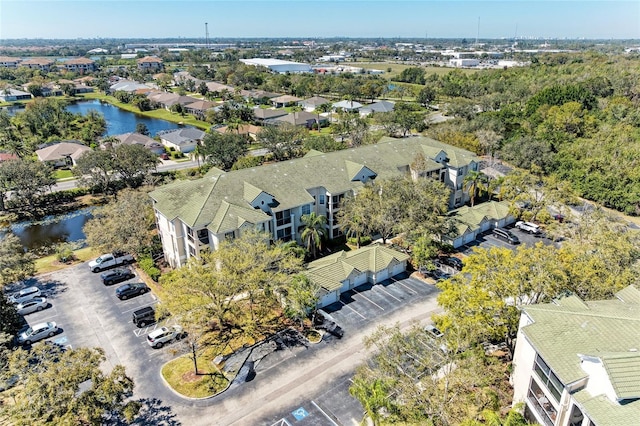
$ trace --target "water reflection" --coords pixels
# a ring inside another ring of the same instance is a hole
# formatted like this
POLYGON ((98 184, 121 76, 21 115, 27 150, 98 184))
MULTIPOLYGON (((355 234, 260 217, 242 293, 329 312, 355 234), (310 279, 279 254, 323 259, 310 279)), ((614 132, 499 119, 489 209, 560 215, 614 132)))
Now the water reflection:
POLYGON ((28 221, 13 223, 8 227, 20 240, 23 246, 30 250, 37 250, 65 242, 77 242, 85 240, 85 235, 82 229, 84 225, 92 216, 91 212, 96 207, 89 207, 62 215, 48 216, 37 221, 28 221))

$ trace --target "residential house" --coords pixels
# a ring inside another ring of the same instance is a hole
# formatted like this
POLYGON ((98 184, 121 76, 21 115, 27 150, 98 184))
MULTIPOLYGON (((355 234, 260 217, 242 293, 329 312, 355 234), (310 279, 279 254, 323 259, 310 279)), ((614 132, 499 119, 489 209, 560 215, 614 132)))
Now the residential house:
MULTIPOLYGON (((134 144, 143 146, 148 149, 152 152, 157 155, 161 155, 165 152, 164 145, 160 143, 152 138, 148 136, 133 132, 117 135, 113 135, 114 138, 118 139, 119 143, 124 144, 134 144)), ((105 143, 103 140, 102 146, 106 148, 105 143)))
POLYGON ((145 57, 137 59, 137 70, 144 72, 157 72, 163 68, 163 63, 162 59, 154 56, 145 56, 145 57))
POLYGON ((197 101, 190 103, 184 105, 185 112, 193 115, 200 120, 204 120, 206 116, 207 111, 216 107, 217 106, 221 105, 221 103, 211 102, 212 101, 197 100, 197 101))
POLYGON ((119 79, 116 83, 112 84, 109 88, 110 93, 113 93, 117 91, 123 91, 129 93, 140 93, 140 91, 147 93, 153 91, 153 88, 145 84, 139 83, 135 81, 127 80, 123 80, 119 79))
POLYGON ((318 114, 313 114, 309 112, 303 111, 293 112, 286 115, 274 118, 266 121, 266 124, 279 124, 288 123, 297 126, 303 126, 309 129, 315 124, 319 121, 321 126, 327 123, 328 119, 322 116, 318 116, 318 114))
POLYGON ((472 207, 464 206, 451 211, 448 216, 454 219, 455 229, 455 234, 451 236, 446 237, 445 241, 449 243, 455 248, 460 247, 475 240, 481 234, 491 229, 503 227, 514 222, 515 218, 510 213, 510 208, 509 203, 505 202, 490 201, 485 203, 477 204, 472 207))
POLYGON ((640 291, 632 285, 616 293, 614 299, 585 302, 575 295, 558 298, 549 303, 523 306, 514 354, 512 380, 514 391, 514 404, 524 403, 524 415, 529 421, 546 426, 636 426, 640 418, 640 291))
POLYGON ((39 161, 48 163, 57 168, 62 168, 74 166, 78 158, 79 158, 86 152, 90 151, 92 149, 78 141, 70 140, 51 144, 43 147, 35 151, 39 161))
POLYGON ((309 263, 304 274, 315 284, 319 287, 317 308, 325 307, 340 300, 340 294, 367 283, 374 284, 382 282, 405 272, 410 256, 382 245, 375 244, 351 251, 340 251, 309 263))
POLYGON ((383 100, 381 101, 377 101, 373 103, 366 105, 362 106, 359 110, 360 116, 365 116, 369 115, 373 113, 383 113, 392 112, 395 106, 394 102, 383 100))
POLYGON ((227 172, 212 168, 205 177, 197 180, 179 181, 161 187, 149 194, 153 200, 157 226, 162 242, 165 259, 174 267, 182 266, 191 257, 198 257, 201 250, 215 250, 222 240, 238 237, 247 228, 263 230, 271 234, 274 239, 299 241, 302 229, 301 216, 312 212, 327 217, 327 235, 332 239, 342 236, 342 229, 335 218, 344 197, 356 193, 370 180, 409 175, 419 178, 431 177, 448 183, 455 182, 460 170, 474 170, 477 159, 473 153, 423 137, 401 139, 385 138, 376 144, 328 153, 313 151, 303 158, 227 172), (418 154, 428 157, 421 170, 413 172, 410 165, 418 154), (469 163, 461 167, 453 167, 445 161, 449 157, 458 159, 467 158, 469 163), (449 153, 444 156, 430 157, 434 153, 449 153))
POLYGON ((177 93, 165 92, 152 92, 147 95, 150 100, 165 109, 170 110, 174 105, 179 104, 183 106, 196 103, 202 100, 189 96, 183 95, 178 95, 177 93))
POLYGON ((21 62, 21 58, 10 57, 6 56, 0 56, 0 67, 9 68, 17 68, 20 62, 21 62))
POLYGON ((270 58, 253 58, 251 59, 240 59, 240 62, 249 65, 260 67, 265 67, 276 73, 283 74, 306 73, 314 72, 309 64, 270 58))
MULTIPOLYGON (((83 83, 76 81, 69 80, 65 79, 59 79, 55 85, 55 88, 60 89, 63 84, 69 84, 73 86, 73 94, 88 93, 92 93, 94 90, 94 88, 83 83)), ((55 92, 53 90, 52 94, 55 92)))
POLYGON ((231 86, 224 84, 216 82, 206 82, 206 85, 209 91, 209 92, 218 93, 227 92, 231 94, 235 93, 235 88, 231 86))
POLYGON ((332 110, 337 111, 341 110, 347 112, 358 112, 358 111, 363 105, 360 103, 355 101, 349 100, 343 100, 332 104, 332 110))
POLYGON ((32 58, 23 61, 18 65, 22 67, 26 67, 32 69, 36 69, 47 72, 52 70, 55 66, 55 61, 47 58, 32 58))
POLYGON ((298 103, 304 110, 308 112, 312 112, 316 110, 320 105, 329 104, 332 102, 325 98, 317 96, 313 96, 313 97, 299 101, 298 103))
POLYGON ((7 88, 0 90, 0 100, 3 102, 10 102, 24 100, 28 100, 32 99, 31 93, 22 91, 16 89, 10 88, 7 88))
POLYGON ((71 72, 77 72, 82 74, 88 72, 96 70, 96 62, 88 58, 80 57, 79 58, 75 58, 67 60, 63 64, 64 69, 71 72))
POLYGON ((168 148, 173 149, 184 154, 194 151, 197 145, 201 144, 206 134, 204 131, 191 127, 179 128, 181 129, 162 131, 164 132, 158 132, 156 136, 159 136, 162 144, 168 148))
POLYGON ((283 95, 281 96, 275 97, 270 100, 270 101, 274 108, 279 108, 289 106, 297 103, 303 99, 294 96, 288 95, 283 95))
POLYGON ((263 127, 261 127, 249 124, 240 124, 237 129, 232 130, 227 127, 229 126, 223 126, 215 128, 214 131, 221 133, 229 133, 229 132, 249 137, 254 140, 257 140, 257 135, 263 127))
POLYGON ((252 90, 241 90, 240 94, 245 100, 255 102, 261 104, 267 104, 271 103, 271 99, 281 96, 281 94, 269 92, 262 90, 254 89, 252 90))
POLYGON ((264 123, 268 120, 273 119, 287 115, 289 113, 283 109, 268 109, 256 107, 253 111, 254 120, 258 123, 264 123))

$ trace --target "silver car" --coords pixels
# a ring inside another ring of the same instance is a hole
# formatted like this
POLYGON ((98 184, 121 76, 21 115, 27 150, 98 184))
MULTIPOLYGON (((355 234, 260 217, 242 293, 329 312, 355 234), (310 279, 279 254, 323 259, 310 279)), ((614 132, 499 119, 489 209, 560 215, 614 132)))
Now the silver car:
POLYGON ((33 286, 21 290, 13 294, 9 298, 10 303, 18 304, 30 300, 35 297, 41 296, 41 291, 37 286, 33 286))
POLYGON ((178 325, 174 325, 170 327, 162 327, 150 333, 147 337, 147 341, 149 345, 155 348, 161 348, 164 344, 169 342, 173 340, 179 340, 185 336, 185 334, 182 327, 178 325))
POLYGON ((26 315, 38 311, 40 311, 48 307, 48 300, 44 297, 34 297, 33 299, 23 302, 17 305, 16 309, 17 309, 18 314, 22 315, 26 315))
POLYGON ((58 332, 58 328, 56 322, 47 322, 43 323, 40 323, 33 326, 18 335, 18 343, 24 345, 29 345, 35 342, 43 339, 47 337, 52 337, 58 332))

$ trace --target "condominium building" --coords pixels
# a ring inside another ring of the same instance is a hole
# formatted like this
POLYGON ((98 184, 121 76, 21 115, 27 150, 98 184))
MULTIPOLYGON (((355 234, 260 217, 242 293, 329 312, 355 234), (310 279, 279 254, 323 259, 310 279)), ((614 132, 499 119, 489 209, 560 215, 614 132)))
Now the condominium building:
POLYGON ((228 172, 213 168, 201 179, 174 182, 157 189, 150 194, 153 201, 157 225, 162 242, 165 259, 172 267, 180 267, 192 256, 198 257, 202 249, 216 250, 220 242, 228 238, 238 238, 245 228, 256 228, 270 233, 274 239, 300 241, 300 234, 303 228, 300 217, 312 212, 327 217, 327 232, 330 239, 343 235, 335 216, 344 197, 356 193, 369 181, 411 174, 415 178, 435 178, 447 184, 452 190, 450 207, 464 203, 468 197, 463 192, 462 181, 469 170, 477 170, 479 160, 473 153, 424 137, 414 137, 402 139, 384 138, 377 144, 328 153, 312 151, 302 158, 228 172), (419 172, 410 169, 410 165, 419 153, 425 159, 419 172))
POLYGON ((524 403, 525 416, 530 420, 546 426, 637 426, 640 421, 640 291, 631 285, 618 292, 613 300, 586 302, 575 296, 564 297, 551 303, 523 307, 513 362, 514 403, 524 403))

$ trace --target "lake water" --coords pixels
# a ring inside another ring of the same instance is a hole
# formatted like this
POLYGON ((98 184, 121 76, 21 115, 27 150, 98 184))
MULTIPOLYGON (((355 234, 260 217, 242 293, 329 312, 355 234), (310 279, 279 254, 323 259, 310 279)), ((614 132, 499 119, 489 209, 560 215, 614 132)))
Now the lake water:
POLYGON ((103 115, 107 123, 106 135, 115 135, 134 132, 138 123, 144 123, 149 130, 151 137, 155 136, 160 131, 177 129, 182 126, 168 121, 146 117, 127 111, 121 109, 107 103, 103 103, 98 100, 91 101, 82 101, 67 106, 67 111, 77 114, 86 115, 90 110, 94 110, 103 115))
POLYGON ((88 207, 61 215, 52 216, 48 216, 36 221, 28 221, 13 223, 8 227, 15 235, 19 237, 23 247, 32 250, 53 245, 64 242, 77 242, 85 239, 85 235, 82 230, 83 226, 92 216, 92 211, 95 207, 88 207))

